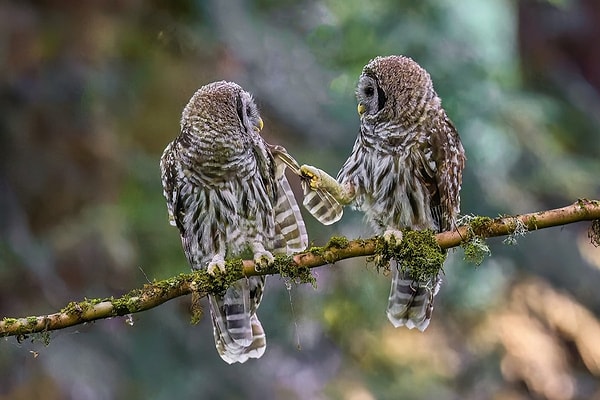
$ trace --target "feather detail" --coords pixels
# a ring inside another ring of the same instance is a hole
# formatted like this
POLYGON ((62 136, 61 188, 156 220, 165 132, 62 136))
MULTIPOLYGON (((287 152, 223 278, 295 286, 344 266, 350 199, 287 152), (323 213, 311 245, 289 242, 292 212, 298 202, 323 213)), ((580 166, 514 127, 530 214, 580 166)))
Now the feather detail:
MULTIPOLYGON (((182 112, 180 135, 165 148, 160 164, 162 181, 170 223, 178 228, 187 260, 193 269, 205 269, 211 266, 211 273, 218 273, 226 258, 237 257, 249 250, 253 251, 255 261, 268 264, 274 260, 271 251, 279 250, 286 253, 305 249, 308 243, 306 229, 296 201, 284 174, 285 166, 275 154, 288 154, 280 145, 273 153, 259 134, 263 124, 252 96, 235 83, 221 81, 205 85, 194 94, 182 112)), ((222 295, 209 295, 209 304, 216 348, 222 359, 229 363, 242 362, 263 356, 266 346, 266 336, 256 313, 263 295, 265 281, 264 277, 251 277, 236 282, 222 295)))

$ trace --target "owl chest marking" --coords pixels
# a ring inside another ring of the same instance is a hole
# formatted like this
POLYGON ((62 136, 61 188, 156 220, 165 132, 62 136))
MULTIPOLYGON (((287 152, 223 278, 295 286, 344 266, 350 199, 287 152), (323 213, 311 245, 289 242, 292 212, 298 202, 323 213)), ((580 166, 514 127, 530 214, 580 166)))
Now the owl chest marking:
POLYGON ((257 240, 270 247, 275 234, 273 210, 274 196, 268 180, 261 176, 256 158, 250 156, 245 163, 233 159, 214 168, 210 162, 191 162, 179 169, 178 180, 180 182, 179 193, 181 200, 180 219, 182 223, 184 242, 189 254, 194 256, 191 265, 202 265, 210 260, 211 255, 225 248, 228 255, 234 256, 245 250, 248 244, 257 240), (225 179, 209 179, 215 177, 225 177, 225 179))
POLYGON ((427 141, 426 135, 420 134, 416 126, 401 130, 397 127, 383 126, 376 135, 365 135, 358 147, 355 160, 358 165, 353 168, 358 188, 357 205, 378 230, 389 228, 399 229, 409 227, 415 229, 436 228, 431 213, 431 195, 425 181, 430 180, 431 172, 435 167, 427 141), (387 135, 383 132, 393 132, 387 135), (378 140, 368 140, 372 137, 378 140))
POLYGON ((380 155, 371 158, 380 160, 376 163, 371 163, 367 170, 371 172, 365 180, 365 188, 363 209, 369 218, 381 228, 401 228, 410 227, 416 229, 422 229, 431 227, 432 221, 430 206, 430 197, 426 186, 421 183, 416 176, 415 171, 420 167, 414 155, 409 152, 397 155, 380 155))

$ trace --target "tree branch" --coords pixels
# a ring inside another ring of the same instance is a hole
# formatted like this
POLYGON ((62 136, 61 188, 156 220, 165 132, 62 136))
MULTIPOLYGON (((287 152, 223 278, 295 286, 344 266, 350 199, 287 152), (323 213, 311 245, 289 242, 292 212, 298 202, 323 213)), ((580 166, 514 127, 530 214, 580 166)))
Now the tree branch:
MULTIPOLYGON (((174 298, 193 293, 197 293, 201 297, 209 293, 217 293, 223 291, 233 282, 245 276, 273 274, 278 274, 303 281, 310 281, 310 269, 350 258, 375 255, 381 239, 377 237, 350 241, 340 237, 332 238, 326 246, 310 248, 305 252, 290 256, 277 256, 275 264, 272 268, 257 270, 253 262, 248 260, 228 260, 226 273, 212 277, 202 270, 147 284, 118 298, 88 299, 78 302, 72 302, 55 314, 18 318, 4 317, 0 322, 0 336, 16 336, 20 340, 30 334, 52 331, 100 319, 127 315, 148 310, 174 298)), ((600 245, 600 201, 596 200, 580 200, 572 205, 556 209, 514 216, 506 216, 493 219, 486 217, 470 217, 467 224, 459 226, 454 230, 435 235, 439 247, 445 249, 462 245, 475 238, 481 239, 490 237, 522 234, 525 232, 582 221, 594 221, 590 230, 591 241, 596 246, 600 245)))

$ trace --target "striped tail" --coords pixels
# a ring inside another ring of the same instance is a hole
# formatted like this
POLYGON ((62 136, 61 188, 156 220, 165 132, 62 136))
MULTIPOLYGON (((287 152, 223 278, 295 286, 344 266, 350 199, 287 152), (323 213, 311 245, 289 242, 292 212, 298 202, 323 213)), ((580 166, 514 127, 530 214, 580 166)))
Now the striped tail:
POLYGON ((236 362, 243 363, 250 358, 259 358, 263 355, 266 348, 266 336, 256 314, 262 295, 264 287, 264 277, 251 277, 247 279, 241 279, 228 288, 224 296, 209 295, 210 310, 216 347, 219 354, 224 361, 230 364, 236 362))
POLYGON ((390 294, 387 309, 387 316, 391 323, 396 327, 405 326, 410 329, 416 328, 423 332, 428 327, 432 314, 434 302, 434 297, 438 292, 441 282, 439 275, 426 282, 414 280, 396 266, 392 265, 393 274, 390 294))

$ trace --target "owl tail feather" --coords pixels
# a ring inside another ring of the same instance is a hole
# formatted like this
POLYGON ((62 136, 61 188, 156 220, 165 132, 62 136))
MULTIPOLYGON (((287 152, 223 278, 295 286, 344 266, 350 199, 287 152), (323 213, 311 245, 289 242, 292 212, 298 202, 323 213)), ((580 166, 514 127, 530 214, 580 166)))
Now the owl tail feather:
POLYGON ((410 329, 416 328, 423 332, 428 327, 433 309, 434 297, 437 293, 440 287, 441 279, 437 276, 428 281, 417 281, 411 278, 407 273, 403 272, 397 266, 392 265, 393 274, 390 294, 386 313, 390 322, 396 327, 405 326, 410 329))
POLYGON ((223 360, 230 364, 237 362, 243 363, 250 358, 258 358, 262 356, 266 348, 266 337, 262 326, 255 313, 260 297, 254 297, 255 291, 251 291, 247 280, 243 279, 235 283, 226 291, 224 296, 208 295, 216 349, 223 360))

